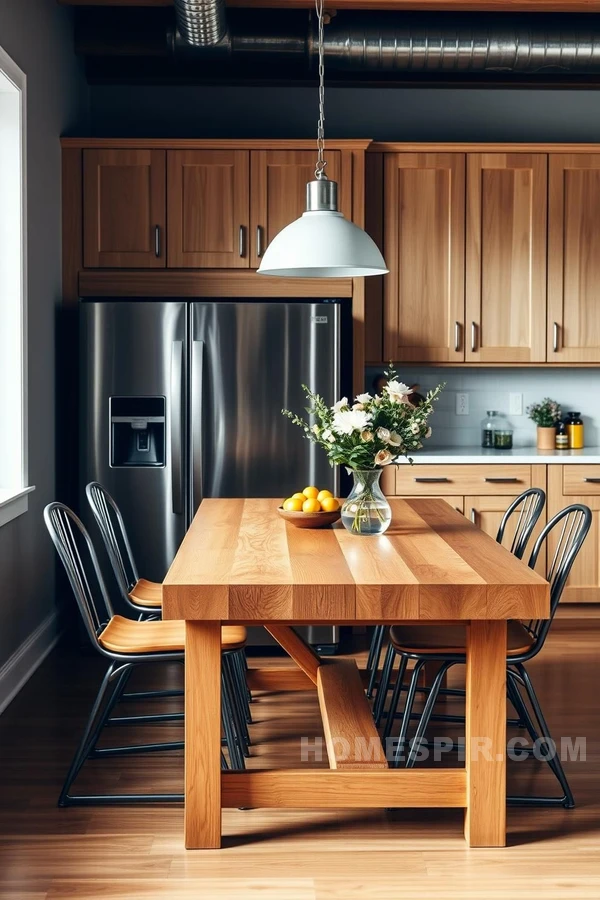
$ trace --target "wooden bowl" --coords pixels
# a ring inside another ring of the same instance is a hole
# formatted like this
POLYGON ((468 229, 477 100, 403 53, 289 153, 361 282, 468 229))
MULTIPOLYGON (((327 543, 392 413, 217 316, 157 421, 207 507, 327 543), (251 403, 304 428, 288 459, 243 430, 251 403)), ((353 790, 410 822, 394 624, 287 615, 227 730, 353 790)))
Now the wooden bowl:
POLYGON ((287 521, 299 528, 323 528, 331 525, 339 519, 341 515, 341 509, 332 512, 322 511, 310 513, 299 511, 292 511, 284 510, 281 506, 277 508, 278 514, 287 521))

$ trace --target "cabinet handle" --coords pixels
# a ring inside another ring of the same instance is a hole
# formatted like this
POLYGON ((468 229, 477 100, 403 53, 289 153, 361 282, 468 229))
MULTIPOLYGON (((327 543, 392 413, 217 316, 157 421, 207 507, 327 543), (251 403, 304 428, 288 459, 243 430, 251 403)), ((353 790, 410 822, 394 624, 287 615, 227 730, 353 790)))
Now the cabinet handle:
POLYGON ((485 477, 483 481, 490 483, 516 483, 520 480, 516 477, 485 477))
POLYGON ((587 483, 600 483, 600 477, 585 477, 584 476, 583 481, 587 483))
POLYGON ((261 257, 263 252, 262 243, 262 229, 260 225, 257 225, 256 230, 256 251, 257 257, 261 257))
POLYGON ((454 348, 456 352, 460 351, 461 347, 461 324, 458 320, 455 323, 455 339, 454 348))
POLYGON ((245 229, 243 225, 239 225, 239 256, 244 258, 245 254, 245 229))
POLYGON ((451 480, 446 477, 415 477, 414 480, 417 483, 447 483, 451 480))
POLYGON ((160 226, 156 224, 154 231, 154 242, 155 246, 154 247, 155 257, 160 259, 161 251, 160 230, 160 226))
POLYGON ((471 324, 471 352, 475 352, 477 348, 477 327, 476 322, 473 321, 471 324))
POLYGON ((559 341, 559 326, 557 322, 553 322, 553 352, 558 352, 559 346, 558 347, 559 341))
POLYGON ((474 524, 476 524, 476 519, 477 513, 475 508, 471 508, 470 515, 470 521, 474 524))

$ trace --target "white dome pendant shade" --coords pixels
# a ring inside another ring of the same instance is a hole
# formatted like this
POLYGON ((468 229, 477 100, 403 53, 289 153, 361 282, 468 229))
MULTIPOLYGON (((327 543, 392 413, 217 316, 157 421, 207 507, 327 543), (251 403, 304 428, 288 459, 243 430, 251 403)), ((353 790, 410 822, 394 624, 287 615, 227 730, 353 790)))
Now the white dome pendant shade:
POLYGON ((258 273, 282 277, 341 278, 381 275, 388 272, 385 262, 377 246, 366 232, 345 218, 337 206, 337 183, 323 176, 307 184, 306 210, 303 215, 279 232, 264 252, 258 273))

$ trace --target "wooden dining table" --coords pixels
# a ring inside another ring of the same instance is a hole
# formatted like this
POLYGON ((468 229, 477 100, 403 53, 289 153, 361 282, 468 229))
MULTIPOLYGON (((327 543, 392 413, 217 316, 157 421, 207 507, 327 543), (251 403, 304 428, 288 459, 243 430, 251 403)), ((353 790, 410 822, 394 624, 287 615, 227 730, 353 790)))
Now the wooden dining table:
POLYGON ((548 583, 441 499, 391 499, 392 523, 385 535, 355 536, 338 523, 326 529, 300 529, 277 515, 277 499, 207 499, 202 502, 163 584, 163 618, 186 621, 185 694, 185 844, 187 848, 220 848, 222 807, 282 808, 455 807, 465 810, 465 837, 469 847, 503 847, 506 836, 506 620, 548 618, 550 610, 548 583), (464 768, 390 768, 380 746, 363 688, 364 677, 353 660, 321 659, 292 626, 308 624, 357 625, 459 621, 466 625, 466 715, 464 768), (282 691, 315 690, 319 698, 329 769, 307 763, 293 769, 221 770, 221 625, 229 623, 265 626, 298 665, 248 669, 249 689, 282 691))

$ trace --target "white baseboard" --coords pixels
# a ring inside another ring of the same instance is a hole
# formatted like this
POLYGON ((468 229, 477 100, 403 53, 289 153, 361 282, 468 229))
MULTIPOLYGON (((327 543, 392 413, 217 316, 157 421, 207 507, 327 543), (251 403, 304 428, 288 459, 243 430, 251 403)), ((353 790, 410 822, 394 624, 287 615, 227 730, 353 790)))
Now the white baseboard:
POLYGON ((55 609, 39 625, 3 665, 0 669, 0 715, 33 674, 55 645, 60 635, 58 624, 58 613, 55 609))

